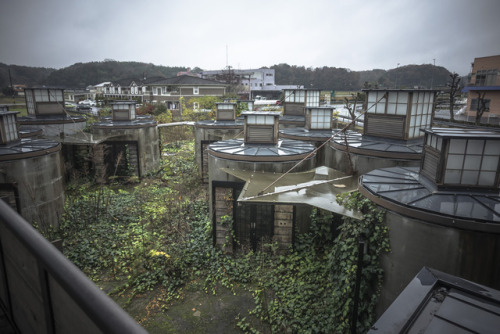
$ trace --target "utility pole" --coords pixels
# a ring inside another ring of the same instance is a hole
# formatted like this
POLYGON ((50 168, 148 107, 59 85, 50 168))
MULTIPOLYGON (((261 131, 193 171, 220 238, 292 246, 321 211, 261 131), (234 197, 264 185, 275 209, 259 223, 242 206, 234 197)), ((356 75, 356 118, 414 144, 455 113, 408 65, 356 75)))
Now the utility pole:
POLYGON ((12 94, 13 102, 15 105, 15 92, 13 86, 11 74, 10 67, 8 70, 9 76, 10 86, 12 94))
POLYGON ((433 66, 434 66, 431 76, 431 89, 433 89, 433 79, 435 67, 435 58, 433 58, 433 66))
POLYGON ((398 70, 400 63, 397 63, 396 74, 395 87, 397 90, 398 86, 398 70))

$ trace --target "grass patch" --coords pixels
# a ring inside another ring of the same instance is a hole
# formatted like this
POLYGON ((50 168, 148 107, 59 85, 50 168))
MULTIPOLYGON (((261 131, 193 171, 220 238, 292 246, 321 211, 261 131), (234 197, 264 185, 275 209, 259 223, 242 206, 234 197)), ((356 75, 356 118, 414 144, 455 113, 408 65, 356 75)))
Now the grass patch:
POLYGON ((276 245, 268 245, 269 251, 234 255, 225 254, 212 246, 211 227, 206 200, 206 189, 197 174, 193 141, 176 141, 166 146, 162 153, 168 153, 158 173, 142 179, 139 184, 99 186, 86 183, 72 185, 67 193, 66 209, 60 231, 53 232, 64 241, 64 254, 81 269, 151 333, 297 333, 320 332, 342 333, 348 331, 353 301, 352 294, 357 262, 357 242, 360 237, 370 241, 367 254, 363 259, 363 285, 361 289, 360 318, 356 328, 362 333, 371 325, 381 274, 378 258, 380 253, 387 250, 387 229, 380 225, 383 214, 358 195, 338 199, 350 207, 365 212, 365 220, 361 222, 348 220, 338 222, 339 229, 332 231, 331 216, 314 215, 310 233, 297 236, 295 247, 286 254, 275 253, 276 245))

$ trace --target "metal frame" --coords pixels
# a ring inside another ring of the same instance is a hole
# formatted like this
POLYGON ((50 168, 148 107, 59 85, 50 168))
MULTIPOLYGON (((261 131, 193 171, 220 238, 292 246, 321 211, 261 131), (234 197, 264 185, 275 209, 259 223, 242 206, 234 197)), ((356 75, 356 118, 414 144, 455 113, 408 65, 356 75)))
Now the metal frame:
MULTIPOLYGON (((57 282, 60 286, 88 317, 94 325, 106 333, 116 334, 129 333, 148 333, 110 298, 93 283, 72 263, 42 236, 28 223, 5 203, 0 200, 0 224, 6 227, 27 250, 36 262, 43 277, 50 278, 57 282)), ((51 292, 43 278, 40 282, 42 289, 42 293, 46 307, 52 307, 51 292)), ((55 333, 55 325, 51 310, 47 310, 45 316, 52 322, 47 325, 46 333, 55 333)), ((2 242, 2 236, 0 236, 0 251, 2 267, 8 270, 4 264, 4 246, 2 242)), ((9 283, 6 279, 3 283, 7 288, 7 292, 11 298, 16 298, 9 289, 9 283)), ((11 307, 6 313, 12 321, 14 311, 11 307)))
MULTIPOLYGON (((420 271, 393 303, 376 322, 368 332, 372 334, 381 333, 409 333, 411 329, 416 330, 425 330, 426 326, 433 317, 438 316, 425 307, 434 302, 433 300, 442 288, 449 289, 454 289, 467 294, 476 299, 477 306, 481 305, 486 306, 480 310, 486 314, 490 312, 495 313, 500 305, 500 292, 491 288, 433 269, 424 266, 420 271), (418 328, 412 328, 416 324, 418 328), (416 323, 419 321, 420 325, 416 323)), ((492 323, 491 318, 479 317, 475 321, 486 321, 485 325, 495 333, 498 329, 498 323, 492 323)), ((460 327, 459 323, 453 322, 458 320, 459 315, 443 320, 446 321, 451 320, 455 328, 460 327)))

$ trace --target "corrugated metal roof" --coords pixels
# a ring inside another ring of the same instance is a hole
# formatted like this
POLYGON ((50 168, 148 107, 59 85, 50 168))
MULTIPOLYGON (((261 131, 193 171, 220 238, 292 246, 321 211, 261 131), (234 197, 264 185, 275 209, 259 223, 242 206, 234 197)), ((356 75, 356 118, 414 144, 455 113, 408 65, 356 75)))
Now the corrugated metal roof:
POLYGON ((425 334, 436 333, 445 334, 468 333, 498 333, 500 329, 500 291, 451 275, 432 269, 424 267, 403 291, 372 327, 368 333, 374 334, 383 333, 414 333, 425 334))

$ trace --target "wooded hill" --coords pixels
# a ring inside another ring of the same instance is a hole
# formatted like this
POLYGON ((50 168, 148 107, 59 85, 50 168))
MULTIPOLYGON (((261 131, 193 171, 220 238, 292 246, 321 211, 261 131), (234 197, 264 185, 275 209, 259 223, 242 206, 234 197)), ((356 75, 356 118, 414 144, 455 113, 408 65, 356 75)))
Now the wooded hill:
MULTIPOLYGON (((302 85, 306 88, 319 88, 325 90, 359 90, 366 87, 393 88, 411 88, 418 86, 423 88, 442 87, 449 81, 451 73, 443 67, 428 64, 422 65, 408 65, 388 70, 376 69, 368 71, 353 71, 343 68, 329 67, 313 68, 284 64, 279 64, 269 67, 275 70, 276 84, 291 85, 302 85)), ((59 69, 0 64, 0 88, 10 87, 9 70, 13 84, 24 84, 29 87, 44 85, 68 88, 81 88, 107 81, 116 82, 124 79, 149 78, 158 76, 167 77, 172 77, 181 71, 186 71, 187 67, 170 67, 138 62, 103 61, 101 62, 77 63, 68 67, 59 69)), ((196 68, 192 72, 198 72, 202 69, 196 68)))
POLYGON ((305 88, 314 87, 320 88, 326 90, 336 90, 347 91, 358 90, 369 87, 373 88, 377 87, 382 88, 412 88, 416 86, 424 88, 439 87, 445 86, 450 79, 450 72, 443 67, 430 65, 408 65, 389 70, 376 69, 368 71, 352 71, 348 69, 331 67, 313 68, 309 68, 280 64, 270 67, 275 69, 276 81, 277 84, 291 84, 304 85, 305 88))

